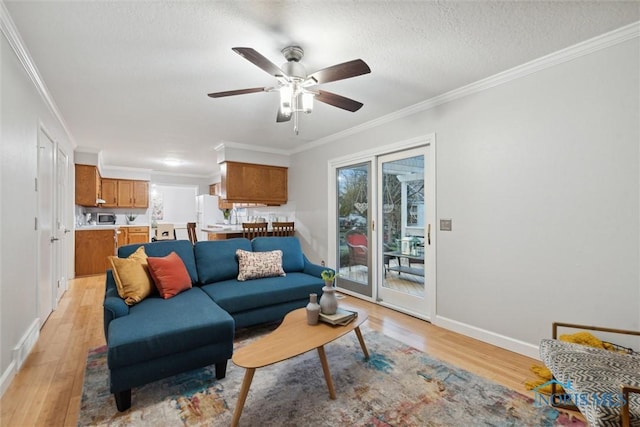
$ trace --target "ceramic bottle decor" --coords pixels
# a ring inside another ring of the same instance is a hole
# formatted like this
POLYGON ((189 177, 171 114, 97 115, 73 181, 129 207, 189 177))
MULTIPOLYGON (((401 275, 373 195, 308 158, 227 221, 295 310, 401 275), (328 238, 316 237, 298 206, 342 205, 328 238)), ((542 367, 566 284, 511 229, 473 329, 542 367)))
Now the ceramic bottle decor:
POLYGON ((321 310, 320 306, 317 302, 317 294, 313 293, 310 296, 310 302, 306 305, 307 319, 307 323, 310 325, 314 325, 318 324, 319 316, 321 310))
POLYGON ((325 281, 325 285, 322 289, 323 293, 320 299, 320 306, 322 314, 335 314, 338 306, 338 302, 335 293, 335 289, 332 285, 334 281, 325 281))

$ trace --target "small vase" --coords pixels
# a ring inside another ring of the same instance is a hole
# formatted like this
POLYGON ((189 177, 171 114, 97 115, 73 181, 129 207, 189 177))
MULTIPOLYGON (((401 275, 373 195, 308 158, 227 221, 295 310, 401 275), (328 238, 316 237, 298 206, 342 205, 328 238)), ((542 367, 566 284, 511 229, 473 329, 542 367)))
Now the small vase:
POLYGON ((329 284, 332 282, 325 282, 325 286, 322 288, 323 293, 320 299, 320 306, 322 314, 335 314, 338 306, 338 302, 335 293, 335 288, 329 284))
POLYGON ((317 294, 313 293, 310 296, 310 302, 306 305, 307 319, 307 323, 310 325, 318 325, 319 316, 321 308, 317 301, 317 294))

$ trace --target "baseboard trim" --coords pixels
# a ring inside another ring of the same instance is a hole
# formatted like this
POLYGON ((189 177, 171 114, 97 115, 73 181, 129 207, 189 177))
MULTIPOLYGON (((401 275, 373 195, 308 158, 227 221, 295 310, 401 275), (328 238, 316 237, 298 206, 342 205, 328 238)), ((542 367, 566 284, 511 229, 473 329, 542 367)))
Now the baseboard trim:
POLYGON ((0 397, 2 397, 14 378, 16 373, 15 363, 12 361, 4 372, 0 378, 0 397))
POLYGON ((454 320, 441 316, 438 315, 432 320, 435 325, 490 344, 539 360, 540 360, 539 351, 539 347, 535 345, 528 343, 503 335, 454 320))
POLYGON ((38 340, 40 328, 40 319, 36 317, 19 342, 14 348, 12 352, 12 360, 11 362, 0 378, 0 395, 1 397, 9 386, 15 375, 18 372, 28 356, 38 340))
POLYGON ((13 350, 13 362, 15 363, 16 371, 20 369, 24 362, 35 345, 39 337, 40 325, 40 319, 36 317, 18 344, 13 350))

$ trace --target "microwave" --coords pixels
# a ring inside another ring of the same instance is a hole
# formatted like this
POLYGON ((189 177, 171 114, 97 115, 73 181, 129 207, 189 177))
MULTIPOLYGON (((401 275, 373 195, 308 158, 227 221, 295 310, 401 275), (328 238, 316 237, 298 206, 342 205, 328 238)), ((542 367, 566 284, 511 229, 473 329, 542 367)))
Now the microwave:
POLYGON ((116 224, 116 215, 113 213, 97 213, 97 225, 111 225, 116 224))

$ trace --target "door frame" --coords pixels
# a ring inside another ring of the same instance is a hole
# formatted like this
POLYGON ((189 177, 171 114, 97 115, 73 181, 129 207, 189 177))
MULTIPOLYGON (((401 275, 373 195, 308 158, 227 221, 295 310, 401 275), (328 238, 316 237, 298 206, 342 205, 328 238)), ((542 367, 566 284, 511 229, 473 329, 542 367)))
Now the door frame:
MULTIPOLYGON (((434 223, 432 227, 431 239, 433 248, 425 260, 425 269, 430 264, 432 285, 427 296, 430 305, 429 316, 422 316, 417 313, 408 312, 396 307, 389 307, 426 320, 435 319, 437 312, 437 283, 436 260, 437 243, 435 222, 437 217, 436 194, 437 185, 436 180, 436 134, 432 133, 376 147, 329 160, 327 164, 328 194, 327 205, 328 209, 327 230, 331 231, 327 243, 327 266, 337 266, 336 258, 337 250, 335 231, 337 230, 337 213, 336 172, 337 168, 370 161, 377 166, 377 157, 384 155, 428 145, 430 149, 427 169, 429 174, 428 190, 432 195, 434 201, 430 218, 434 223)), ((372 180, 374 184, 371 189, 370 212, 375 212, 373 223, 368 225, 370 232, 369 249, 374 256, 372 256, 371 276, 372 298, 337 287, 340 292, 376 303, 378 294, 377 285, 382 259, 378 259, 379 247, 377 229, 380 219, 378 204, 377 167, 372 167, 372 180)))
POLYGON ((37 219, 36 223, 37 243, 37 266, 38 270, 36 292, 37 290, 36 309, 39 320, 39 326, 42 327, 56 306, 57 287, 55 283, 56 272, 54 244, 55 233, 56 185, 56 156, 57 144, 50 134, 43 125, 39 123, 36 141, 37 172, 36 187, 37 219), (42 236, 45 213, 47 217, 46 221, 49 225, 48 236, 42 236), (43 197, 48 197, 49 212, 43 212, 43 197), (43 158, 42 153, 44 149, 50 147, 51 152, 49 158, 43 158), (48 169, 49 177, 45 177, 41 174, 48 169))

